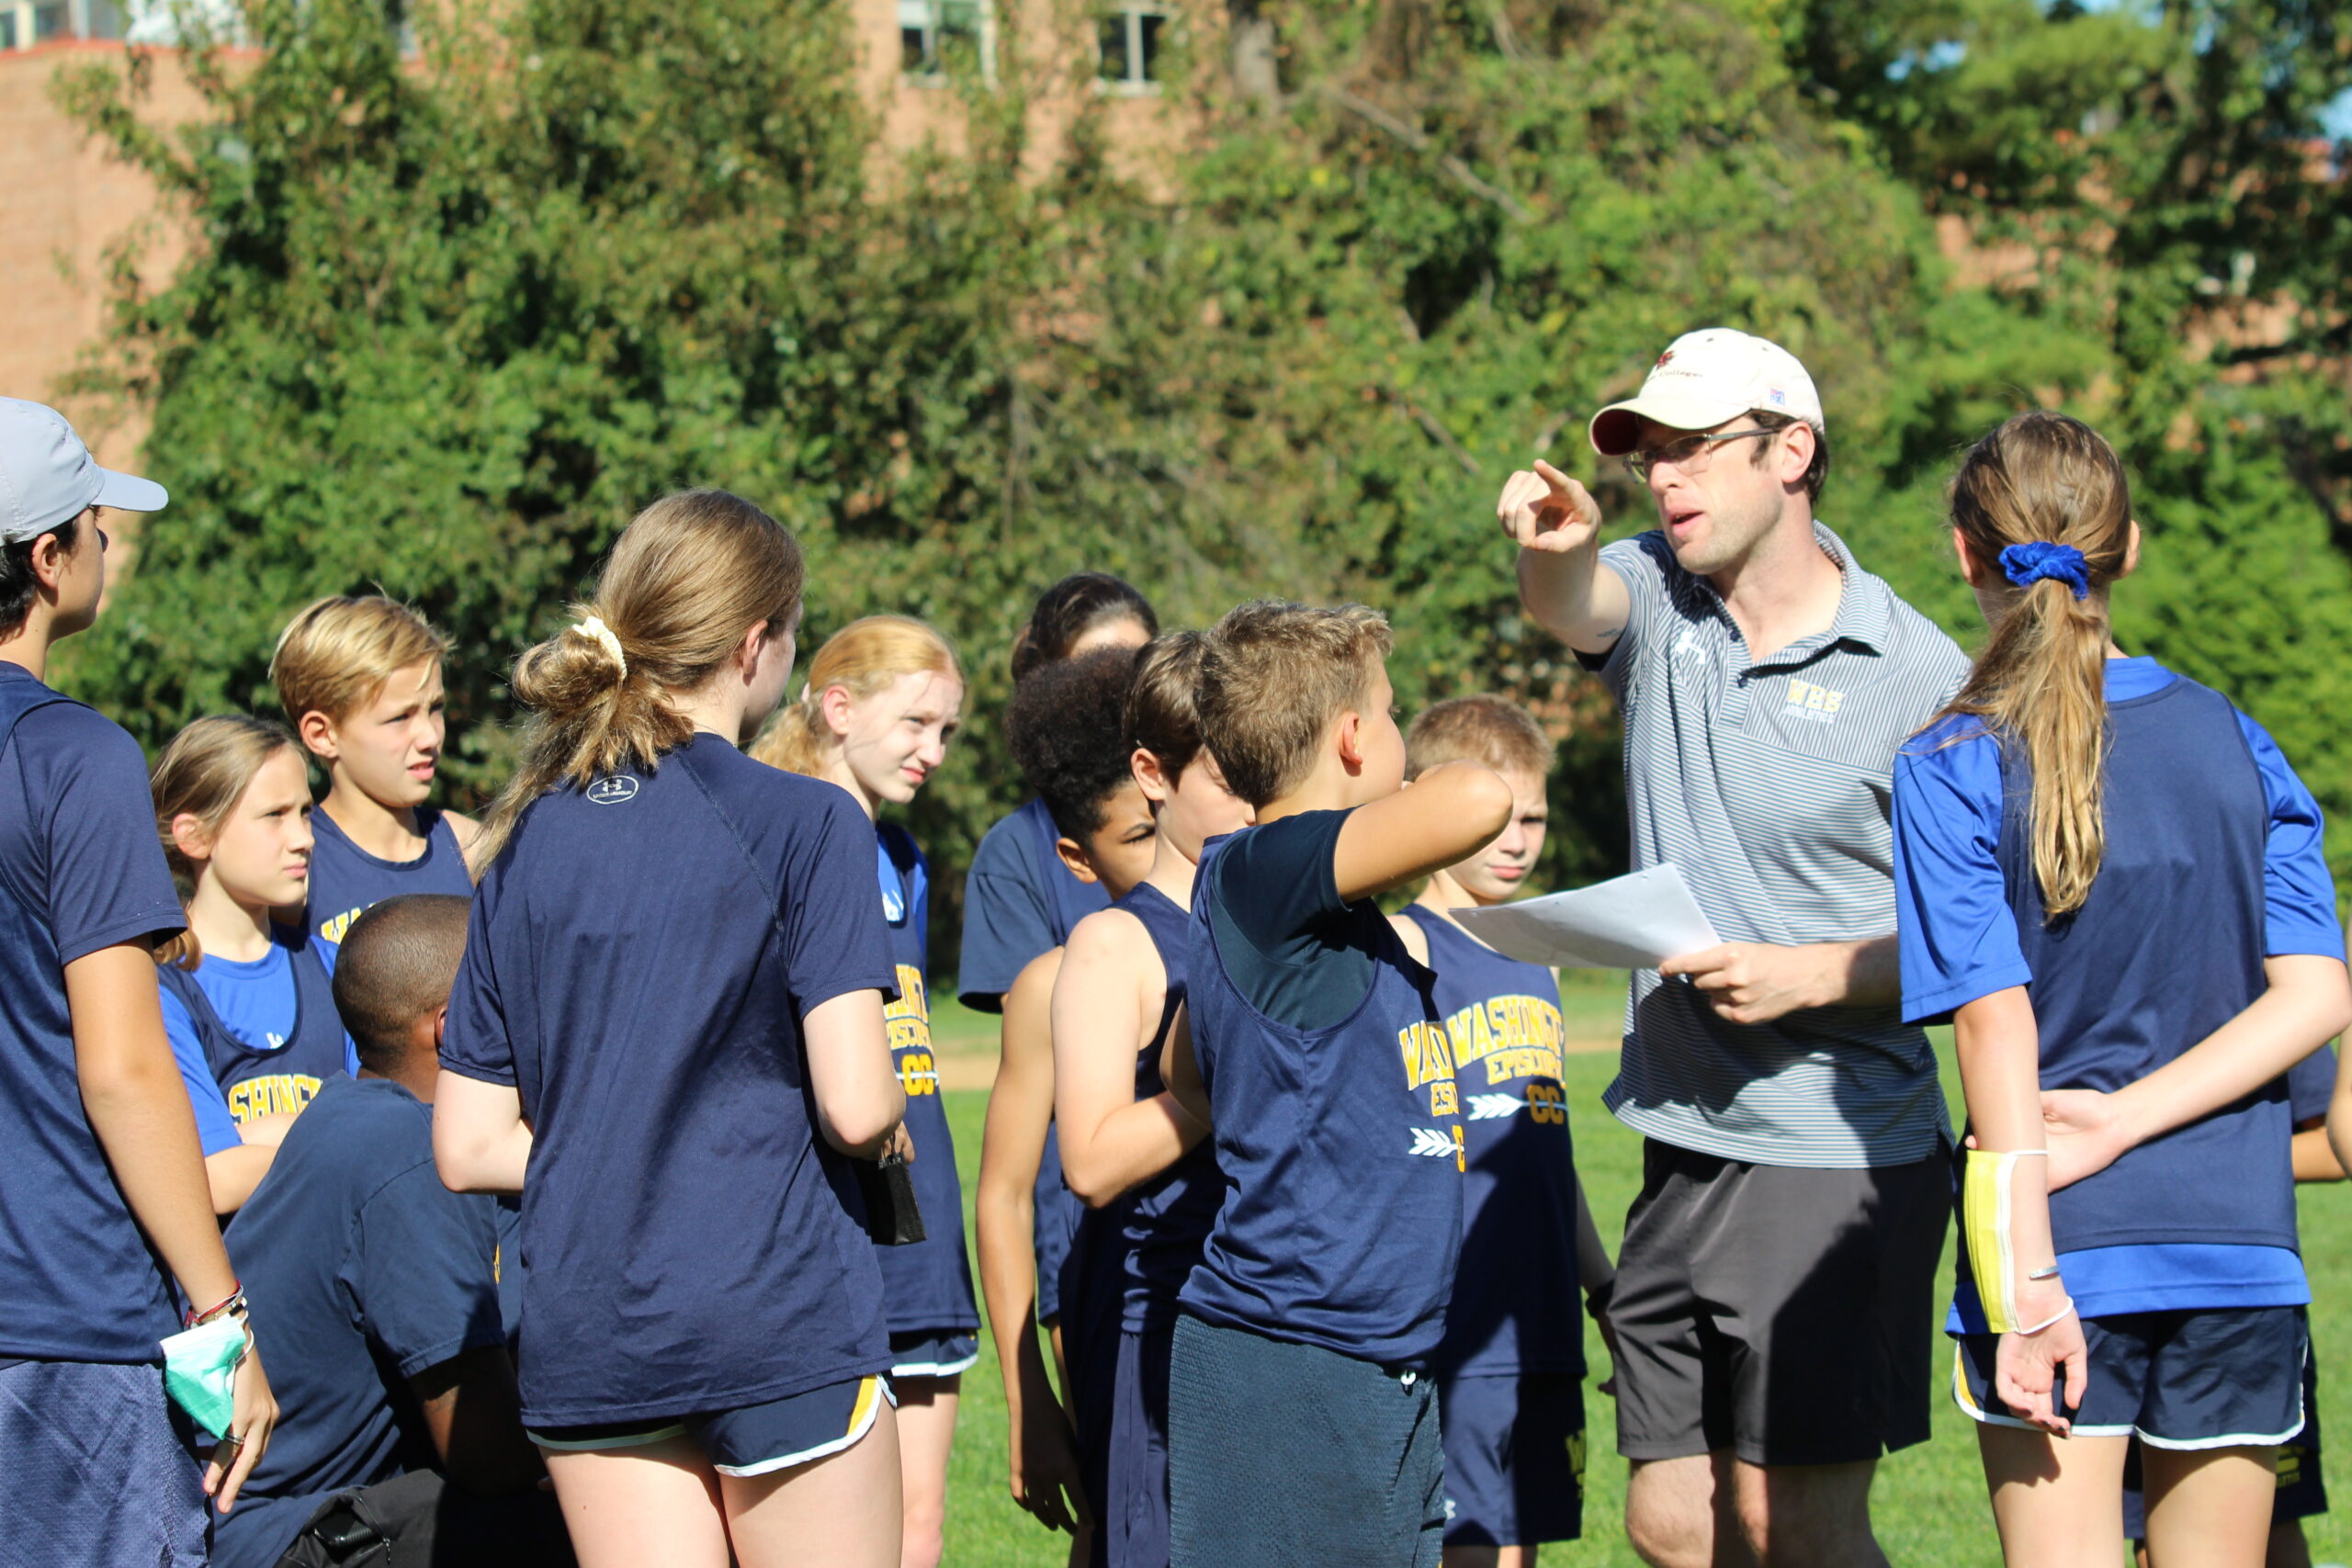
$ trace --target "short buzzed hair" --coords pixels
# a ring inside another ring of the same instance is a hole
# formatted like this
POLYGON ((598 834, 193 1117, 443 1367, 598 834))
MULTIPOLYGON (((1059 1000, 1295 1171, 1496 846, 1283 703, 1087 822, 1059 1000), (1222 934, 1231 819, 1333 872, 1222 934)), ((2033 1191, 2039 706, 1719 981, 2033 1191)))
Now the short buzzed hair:
POLYGON ((1406 777, 1410 780, 1442 763, 1462 760, 1477 761, 1499 773, 1523 772, 1542 780, 1550 774, 1556 749, 1535 718, 1523 708, 1500 696, 1481 694, 1453 698, 1432 705, 1416 718, 1406 735, 1407 757, 1406 777))
POLYGON ((471 898, 455 894, 417 894, 393 897, 373 905, 352 926, 340 945, 333 982, 334 1001, 364 1068, 390 1076, 409 1048, 408 1037, 417 1022, 447 1003, 465 948, 471 898))
POLYGON ((1340 714, 1366 699, 1378 668, 1392 648, 1392 632, 1384 615, 1360 604, 1324 608, 1267 599, 1247 603, 1227 613, 1207 635, 1196 696, 1203 739, 1217 761, 1230 791, 1255 807, 1262 807, 1299 787, 1312 772, 1326 731, 1340 714))

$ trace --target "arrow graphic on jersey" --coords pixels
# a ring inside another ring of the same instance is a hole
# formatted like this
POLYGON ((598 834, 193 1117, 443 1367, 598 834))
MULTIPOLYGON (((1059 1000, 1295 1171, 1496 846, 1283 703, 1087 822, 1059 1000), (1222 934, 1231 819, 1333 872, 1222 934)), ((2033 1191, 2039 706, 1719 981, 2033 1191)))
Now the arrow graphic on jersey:
POLYGON ((1525 1102, 1518 1097, 1507 1094, 1478 1094, 1470 1097, 1467 1119, 1474 1122, 1509 1117, 1523 1107, 1525 1102))
POLYGON ((1449 1131, 1442 1129, 1414 1128, 1412 1155, 1434 1157, 1453 1157, 1456 1152, 1455 1141, 1449 1131))

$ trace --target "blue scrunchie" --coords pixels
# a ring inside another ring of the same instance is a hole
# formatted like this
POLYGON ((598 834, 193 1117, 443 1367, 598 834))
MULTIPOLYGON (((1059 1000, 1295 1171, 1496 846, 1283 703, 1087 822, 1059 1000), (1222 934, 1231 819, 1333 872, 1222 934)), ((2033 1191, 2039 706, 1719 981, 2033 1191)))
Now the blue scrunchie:
POLYGON ((1998 561, 2008 581, 2021 589, 2044 579, 2056 580, 2069 586, 2077 601, 2086 598, 2089 591, 2087 565, 2082 550, 2070 545, 2046 542, 2030 542, 2007 546, 2000 551, 1998 561))

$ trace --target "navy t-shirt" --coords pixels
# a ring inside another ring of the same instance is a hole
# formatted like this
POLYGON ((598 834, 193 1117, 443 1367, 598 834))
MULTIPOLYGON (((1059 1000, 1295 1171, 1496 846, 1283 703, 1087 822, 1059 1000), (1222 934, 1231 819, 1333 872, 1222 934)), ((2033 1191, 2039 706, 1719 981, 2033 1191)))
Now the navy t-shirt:
MULTIPOLYGON (((1100 1215, 1117 1222, 1123 1257, 1122 1326, 1134 1332, 1172 1322, 1182 1287, 1199 1260, 1222 1196, 1213 1144, 1204 1139, 1158 1176, 1130 1190, 1100 1215)), ((1160 1019, 1136 1056, 1134 1092, 1140 1102, 1165 1091, 1159 1065, 1166 1038, 1185 998, 1190 929, 1190 913, 1148 882, 1138 886, 1115 904, 1143 923, 1163 965, 1167 986, 1160 1019)))
POLYGON ((131 1217, 84 1110, 63 976, 64 964, 112 945, 175 933, 186 924, 154 829, 153 809, 141 752, 125 730, 86 706, 61 697, 17 665, 0 660, 0 1145, 11 1151, 0 1194, 0 1358, 125 1363, 161 1362, 159 1341, 179 1326, 164 1275, 131 1217))
POLYGON ((1418 903, 1404 911, 1424 932, 1436 981, 1434 994, 1452 1050, 1468 1161, 1464 1181, 1463 1243, 1437 1371, 1453 1377, 1539 1373, 1580 1376, 1584 1370, 1578 1296, 1577 1179, 1561 1071, 1565 1032, 1553 973, 1496 952, 1418 903))
POLYGON ((896 996, 885 1008, 894 1063, 906 1100, 904 1124, 916 1151, 910 1168, 926 1233, 923 1242, 877 1248, 890 1332, 899 1334, 976 1329, 979 1325, 965 1243, 962 1196, 952 1134, 943 1105, 929 1016, 926 964, 929 873, 920 851, 903 829, 888 825, 876 828, 878 901, 888 932, 896 975, 896 996))
POLYGON ((334 1077, 325 1083, 278 1148, 270 1170, 225 1233, 232 1262, 252 1304, 280 1414, 277 1429, 231 1513, 215 1525, 216 1568, 268 1568, 300 1532, 325 1495, 438 1463, 407 1381, 472 1348, 504 1344, 493 1273, 495 1200, 448 1191, 433 1163, 430 1109, 390 1080, 334 1077))
POLYGON ((700 733, 649 771, 628 771, 547 794, 529 806, 479 887, 443 1045, 442 1065, 457 1074, 515 1087, 535 1134, 522 1200, 523 1302, 517 1365, 526 1423, 541 1427, 661 1419, 756 1404, 888 1370, 881 1280, 854 1173, 818 1132, 800 1027, 806 1012, 854 990, 895 991, 896 975, 876 894, 874 828, 841 788, 754 762, 718 737, 700 733))
POLYGON ((352 923, 373 904, 393 897, 413 894, 471 895, 473 885, 451 824, 439 807, 419 807, 416 813, 418 827, 427 840, 425 852, 409 863, 384 860, 358 848, 322 809, 314 811, 311 821, 315 839, 308 885, 308 928, 328 947, 338 945, 352 923))
MULTIPOLYGON (((2110 744, 2103 801, 2106 853, 2086 905, 2063 921, 2046 922, 2030 852, 2030 775, 2021 756, 1968 716, 1940 720, 1898 754, 1894 779, 1895 881, 1905 1019, 1928 1022, 1997 990, 2027 987, 2039 1027, 2041 1088, 2115 1091, 2190 1050, 2262 995, 2267 956, 2345 956, 2318 807, 2268 736, 2220 695, 2143 658, 2107 660, 2104 671, 2110 744)), ((2143 1311, 2299 1304, 2310 1299, 2297 1249, 2286 1085, 2282 1082, 2142 1145, 2051 1198, 2052 1225, 2069 1292, 2086 1318, 2143 1311)), ((1955 1320, 1973 1332, 1982 1322, 1964 1263, 1955 1320)))
POLYGON ((1440 1346, 1460 1247, 1464 1145, 1450 1047, 1432 994, 1433 976, 1411 958, 1374 903, 1342 901, 1336 889, 1332 853, 1347 812, 1310 812, 1209 841, 1196 883, 1185 976, 1193 1052, 1211 1106, 1215 1155, 1225 1193, 1201 1258, 1180 1294, 1183 1309, 1209 1322, 1389 1365, 1426 1367, 1440 1346), (1266 920, 1268 908, 1292 910, 1287 928, 1266 920))
POLYGON ((2324 1044, 2319 1050, 2292 1067, 2287 1076, 2290 1121, 2296 1125, 2324 1120, 2333 1097, 2337 1070, 2336 1052, 2332 1044, 2324 1044))
POLYGON ((974 1010, 997 1012, 1022 970, 1037 956, 1065 943, 1079 920, 1110 904, 1102 885, 1080 881, 1054 850, 1059 835, 1042 799, 1033 799, 989 829, 976 851, 967 876, 958 998, 974 1010))

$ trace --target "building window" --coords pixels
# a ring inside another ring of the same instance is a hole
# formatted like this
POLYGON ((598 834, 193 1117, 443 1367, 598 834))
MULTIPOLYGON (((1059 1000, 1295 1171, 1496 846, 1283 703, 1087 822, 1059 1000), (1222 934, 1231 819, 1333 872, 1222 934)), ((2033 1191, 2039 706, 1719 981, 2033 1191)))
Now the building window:
POLYGON ((981 0, 898 0, 902 72, 909 77, 936 81, 978 71, 985 80, 991 78, 988 18, 981 0))
POLYGON ((1108 90, 1133 93, 1158 91, 1159 82, 1160 51, 1167 15, 1154 6, 1127 5, 1102 16, 1100 22, 1098 83, 1108 90))

